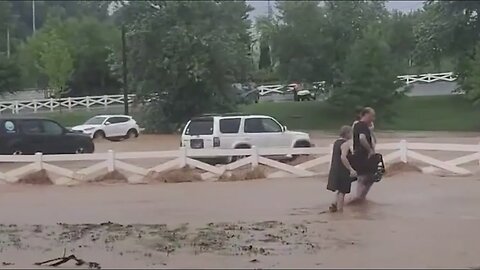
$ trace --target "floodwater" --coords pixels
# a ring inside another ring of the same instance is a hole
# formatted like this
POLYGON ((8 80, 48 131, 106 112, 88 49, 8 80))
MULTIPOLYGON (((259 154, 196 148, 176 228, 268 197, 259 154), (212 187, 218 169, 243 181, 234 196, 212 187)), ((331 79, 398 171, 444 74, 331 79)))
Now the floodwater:
POLYGON ((213 182, 140 185, 110 184, 69 187, 17 185, 0 184, 0 263, 5 267, 32 267, 33 263, 62 256, 64 251, 86 261, 99 263, 102 267, 201 268, 284 268, 289 267, 388 268, 478 268, 480 264, 478 253, 480 246, 480 183, 477 176, 449 178, 423 175, 418 173, 403 173, 383 180, 374 185, 367 204, 347 207, 342 214, 325 212, 334 194, 326 191, 326 178, 260 180, 236 182, 213 182))

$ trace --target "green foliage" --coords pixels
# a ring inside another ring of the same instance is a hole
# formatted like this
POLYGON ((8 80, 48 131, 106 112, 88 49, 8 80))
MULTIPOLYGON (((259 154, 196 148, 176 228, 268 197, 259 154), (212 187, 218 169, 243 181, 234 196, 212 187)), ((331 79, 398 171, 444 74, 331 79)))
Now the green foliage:
POLYGON ((342 82, 341 86, 334 88, 331 96, 328 100, 331 104, 338 108, 345 113, 353 114, 356 107, 361 106, 371 106, 387 115, 391 106, 402 94, 396 91, 403 84, 396 77, 398 73, 398 67, 393 59, 389 46, 386 41, 382 39, 383 33, 378 25, 371 25, 366 30, 362 38, 358 39, 353 45, 345 61, 345 65, 342 82))
POLYGON ((480 5, 478 1, 428 1, 422 22, 423 36, 417 40, 417 47, 419 52, 428 55, 428 51, 442 55, 450 55, 455 61, 455 69, 459 77, 459 82, 463 90, 467 91, 467 95, 475 104, 480 101, 478 77, 479 73, 478 66, 479 57, 478 52, 480 40, 480 19, 478 15, 480 12, 480 5))
POLYGON ((65 93, 68 81, 73 71, 73 60, 68 49, 68 44, 63 40, 60 37, 54 30, 45 33, 45 39, 40 48, 38 61, 41 72, 48 77, 48 85, 54 97, 58 98, 65 93))
POLYGON ((16 91, 20 89, 21 83, 21 73, 20 69, 16 63, 13 59, 8 59, 4 56, 0 56, 0 95, 7 92, 11 93, 16 91))
POLYGON ((150 105, 158 108, 150 110, 151 115, 146 116, 153 119, 161 116, 174 126, 181 125, 192 116, 207 112, 230 110, 233 106, 231 86, 234 82, 245 81, 252 62, 248 57, 251 40, 248 32, 250 25, 247 14, 250 9, 244 2, 225 1, 221 2, 213 1, 169 1, 152 8, 148 2, 132 2, 123 8, 123 16, 128 19, 128 48, 129 70, 132 83, 129 89, 135 89, 140 96, 147 96, 157 93, 161 95, 161 100, 150 105), (133 18, 128 16, 133 13, 133 18))
POLYGON ((73 62, 73 69, 67 83, 70 96, 77 96, 111 94, 118 93, 120 84, 118 80, 110 70, 108 60, 112 51, 119 47, 120 39, 120 35, 118 29, 108 23, 102 23, 97 19, 92 17, 70 18, 64 21, 59 17, 52 16, 45 24, 43 28, 37 31, 36 35, 28 39, 26 44, 21 47, 19 60, 22 65, 22 70, 25 86, 30 87, 37 85, 41 87, 46 86, 39 60, 41 57, 40 53, 48 42, 50 32, 55 33, 56 38, 60 40, 66 48, 73 62))

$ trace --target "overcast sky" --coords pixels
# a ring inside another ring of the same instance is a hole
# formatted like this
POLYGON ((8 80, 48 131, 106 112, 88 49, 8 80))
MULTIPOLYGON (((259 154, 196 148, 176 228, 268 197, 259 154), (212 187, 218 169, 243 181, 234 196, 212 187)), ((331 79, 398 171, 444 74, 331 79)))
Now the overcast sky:
MULTIPOLYGON (((396 9, 402 11, 407 12, 421 8, 423 5, 423 1, 388 1, 386 5, 388 9, 392 10, 396 9)), ((254 1, 250 0, 250 1, 246 0, 251 6, 255 8, 255 9, 251 14, 252 18, 254 18, 259 15, 265 15, 267 14, 268 6, 267 1, 254 1)), ((272 4, 272 8, 274 6, 274 2, 275 1, 271 0, 272 4)))

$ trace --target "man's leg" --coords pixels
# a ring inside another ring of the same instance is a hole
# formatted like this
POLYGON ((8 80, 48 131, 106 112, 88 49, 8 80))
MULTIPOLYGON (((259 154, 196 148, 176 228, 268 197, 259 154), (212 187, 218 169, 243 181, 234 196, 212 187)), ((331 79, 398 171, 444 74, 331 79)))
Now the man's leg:
POLYGON ((345 198, 345 194, 340 192, 338 192, 337 195, 336 203, 337 207, 337 211, 339 212, 343 212, 343 207, 345 198))
POLYGON ((356 189, 355 195, 354 193, 351 198, 347 203, 348 204, 353 204, 358 202, 361 201, 361 195, 365 193, 366 185, 365 187, 364 180, 365 176, 361 175, 360 174, 357 178, 356 189))
POLYGON ((372 175, 365 175, 367 176, 362 176, 362 182, 363 188, 361 191, 361 193, 358 193, 358 198, 361 200, 365 200, 367 195, 371 188, 374 182, 373 177, 372 175))

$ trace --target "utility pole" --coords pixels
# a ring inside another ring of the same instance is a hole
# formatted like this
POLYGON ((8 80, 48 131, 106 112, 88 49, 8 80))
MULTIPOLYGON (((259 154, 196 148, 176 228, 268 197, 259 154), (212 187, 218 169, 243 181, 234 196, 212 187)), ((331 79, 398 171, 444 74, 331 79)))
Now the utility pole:
POLYGON ((126 44, 126 32, 125 25, 122 25, 122 56, 123 70, 122 68, 123 74, 123 87, 124 113, 125 115, 129 115, 129 105, 128 100, 129 102, 128 93, 127 70, 127 65, 126 44))
POLYGON ((32 29, 34 34, 36 31, 36 23, 35 8, 35 0, 32 0, 32 29))
POLYGON ((268 15, 268 19, 270 20, 272 19, 273 11, 270 1, 270 0, 267 1, 268 8, 267 15, 268 15))
POLYGON ((10 32, 9 25, 7 25, 6 39, 7 43, 7 58, 10 58, 10 32))

